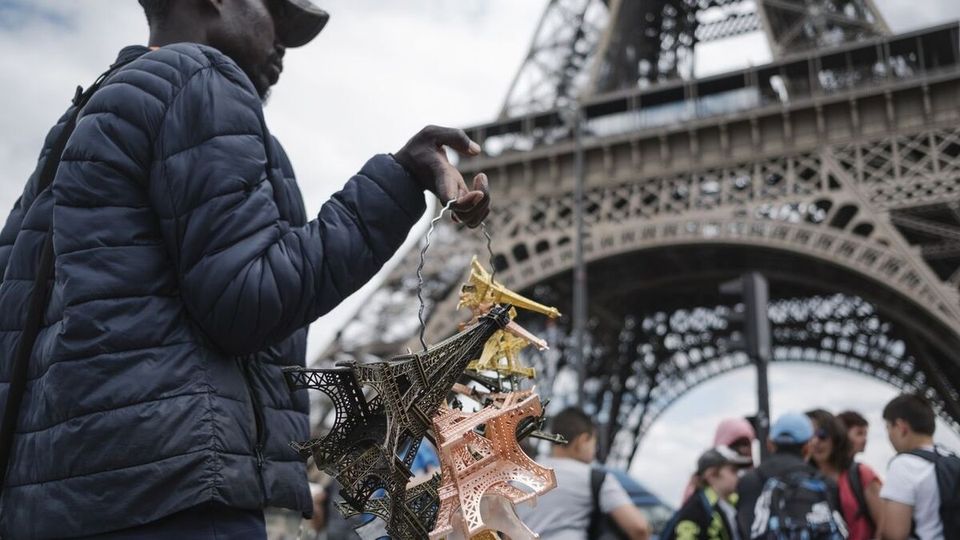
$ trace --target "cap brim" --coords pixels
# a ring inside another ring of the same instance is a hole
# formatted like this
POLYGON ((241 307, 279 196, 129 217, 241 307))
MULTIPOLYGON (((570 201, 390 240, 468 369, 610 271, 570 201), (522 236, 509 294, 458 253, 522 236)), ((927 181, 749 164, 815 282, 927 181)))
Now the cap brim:
POLYGON ((306 44, 319 34, 329 20, 329 14, 316 6, 308 0, 284 0, 285 10, 280 20, 277 21, 278 35, 282 44, 288 48, 300 47, 306 44))

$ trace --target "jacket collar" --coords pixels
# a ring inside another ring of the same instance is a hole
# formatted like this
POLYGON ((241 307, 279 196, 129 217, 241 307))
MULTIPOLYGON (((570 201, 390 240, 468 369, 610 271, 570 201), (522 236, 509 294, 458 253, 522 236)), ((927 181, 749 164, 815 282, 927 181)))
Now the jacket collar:
POLYGON ((130 45, 132 46, 127 46, 121 49, 116 60, 113 65, 114 66, 130 62, 150 51, 148 47, 141 45, 130 45))

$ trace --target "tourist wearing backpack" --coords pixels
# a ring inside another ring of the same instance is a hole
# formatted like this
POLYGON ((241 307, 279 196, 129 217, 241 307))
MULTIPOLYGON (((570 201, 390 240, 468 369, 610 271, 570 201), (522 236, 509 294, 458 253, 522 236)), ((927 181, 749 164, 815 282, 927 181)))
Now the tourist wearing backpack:
POLYGON ((904 540, 911 538, 922 540, 954 540, 960 538, 960 457, 934 445, 935 414, 928 401, 921 396, 904 393, 888 403, 883 412, 889 440, 898 453, 890 462, 885 483, 880 494, 884 504, 880 538, 884 540, 904 540))
MULTIPOLYGON (((855 461, 855 456, 865 450, 868 431, 868 421, 856 411, 846 411, 837 415, 836 419, 841 423, 849 444, 846 454, 847 459, 836 463, 842 468, 837 479, 839 491, 841 512, 846 522, 850 540, 870 540, 876 538, 878 533, 878 525, 882 514, 883 504, 880 494, 882 482, 877 474, 869 465, 855 461)), ((833 436, 823 443, 837 445, 832 442, 837 436, 833 436)), ((818 461, 815 448, 812 453, 814 461, 818 461)), ((824 473, 824 468, 818 463, 818 468, 824 473)), ((838 459, 841 454, 837 453, 833 459, 838 459)), ((808 415, 817 412, 812 410, 808 415)))
POLYGON ((736 522, 735 493, 738 481, 738 470, 754 465, 752 460, 725 446, 719 446, 703 453, 698 460, 696 472, 694 476, 696 489, 665 527, 661 540, 739 540, 740 536, 736 522))
POLYGON ((882 503, 879 497, 880 481, 876 474, 868 467, 854 462, 851 450, 851 443, 847 436, 846 426, 835 416, 823 409, 814 409, 806 413, 814 424, 814 436, 811 440, 809 462, 817 468, 819 472, 837 484, 841 513, 848 529, 848 539, 853 540, 872 540, 876 533, 875 523, 879 521, 882 503))
POLYGON ((809 457, 810 440, 814 435, 813 423, 802 413, 790 412, 780 416, 772 426, 767 444, 771 454, 760 466, 744 475, 738 484, 738 500, 737 519, 743 539, 810 540, 837 540, 847 538, 845 525, 837 510, 838 500, 836 484, 821 474, 805 460, 809 457))
POLYGON ((629 540, 649 540, 651 534, 650 525, 642 511, 636 507, 626 491, 613 473, 597 477, 591 464, 595 460, 597 444, 597 429, 591 417, 576 407, 569 407, 552 416, 550 429, 567 440, 567 444, 551 446, 551 456, 541 456, 537 461, 542 465, 553 469, 557 480, 557 487, 538 497, 536 507, 518 505, 517 512, 522 521, 543 540, 598 540, 600 534, 589 530, 596 510, 609 518, 629 540))

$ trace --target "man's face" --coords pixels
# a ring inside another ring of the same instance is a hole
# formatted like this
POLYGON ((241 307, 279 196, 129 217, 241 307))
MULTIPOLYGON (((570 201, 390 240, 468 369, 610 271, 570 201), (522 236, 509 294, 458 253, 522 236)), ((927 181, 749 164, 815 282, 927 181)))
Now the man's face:
POLYGON ((250 79, 262 99, 267 97, 270 87, 278 81, 283 66, 282 59, 286 48, 278 42, 275 19, 280 10, 283 0, 223 0, 219 21, 210 31, 210 43, 235 61, 250 79))
POLYGON ((848 437, 851 443, 854 454, 860 453, 865 450, 868 434, 868 426, 853 426, 848 431, 848 437))
POLYGON ((886 427, 889 441, 896 451, 901 452, 906 451, 905 439, 907 434, 905 427, 905 421, 898 419, 893 422, 886 421, 886 427))
POLYGON ((584 463, 591 463, 594 459, 596 455, 597 438, 595 433, 584 433, 577 437, 574 442, 573 453, 572 457, 575 459, 584 463))

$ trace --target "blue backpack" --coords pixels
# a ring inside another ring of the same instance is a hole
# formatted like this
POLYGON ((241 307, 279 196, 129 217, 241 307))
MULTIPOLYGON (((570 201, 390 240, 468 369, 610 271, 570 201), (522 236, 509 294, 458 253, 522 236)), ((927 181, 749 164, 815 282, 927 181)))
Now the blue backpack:
POLYGON ((755 505, 755 516, 750 533, 751 540, 843 540, 847 538, 847 531, 844 521, 837 511, 832 507, 828 493, 830 489, 821 475, 805 471, 796 471, 781 477, 770 478, 765 482, 763 490, 755 505))

